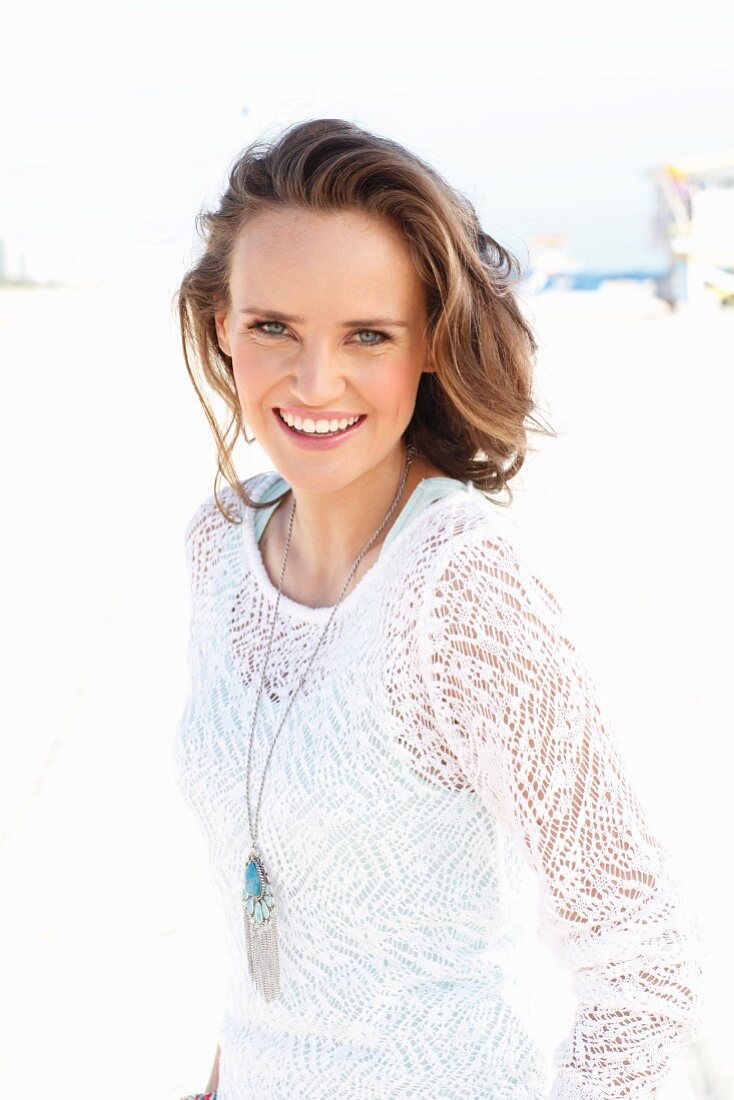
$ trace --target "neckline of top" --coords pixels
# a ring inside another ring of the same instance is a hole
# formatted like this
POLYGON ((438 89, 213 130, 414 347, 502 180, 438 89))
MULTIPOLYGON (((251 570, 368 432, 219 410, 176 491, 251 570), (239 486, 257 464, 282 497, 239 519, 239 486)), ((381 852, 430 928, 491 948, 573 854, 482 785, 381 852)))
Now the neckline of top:
MULTIPOLYGON (((244 509, 243 521, 234 529, 241 531, 241 541, 237 542, 238 555, 245 555, 259 587, 269 601, 274 604, 279 592, 267 572, 255 533, 254 525, 255 509, 248 507, 244 509)), ((351 607, 373 584, 405 534, 412 526, 410 520, 395 532, 395 525, 388 533, 377 558, 356 584, 352 584, 340 603, 340 608, 351 607)), ((331 616, 335 605, 313 607, 292 599, 281 592, 279 610, 303 621, 324 622, 331 616)), ((411 492, 404 506, 403 511, 413 504, 417 495, 427 490, 432 483, 441 482, 450 483, 453 487, 436 501, 441 502, 457 491, 467 492, 473 488, 472 483, 441 476, 422 478, 411 492)), ((289 485, 276 471, 272 476, 264 475, 266 479, 263 493, 256 499, 267 500, 270 492, 279 480, 281 484, 273 495, 278 497, 289 485)), ((427 508, 416 517, 417 523, 426 512, 427 508)))

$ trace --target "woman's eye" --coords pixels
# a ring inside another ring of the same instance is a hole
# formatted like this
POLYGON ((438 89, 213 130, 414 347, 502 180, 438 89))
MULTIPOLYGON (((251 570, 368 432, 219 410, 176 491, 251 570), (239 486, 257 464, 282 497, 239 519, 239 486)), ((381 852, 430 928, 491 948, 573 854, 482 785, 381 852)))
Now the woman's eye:
MULTIPOLYGON (((255 321, 246 325, 247 329, 260 331, 267 336, 279 337, 285 334, 286 327, 284 323, 275 321, 255 321), (282 331, 272 331, 273 327, 282 331)), ((377 346, 390 340, 391 338, 387 333, 377 330, 361 330, 355 335, 369 337, 369 339, 357 341, 364 346, 377 346)))
POLYGON ((285 328, 284 323, 273 321, 271 322, 256 322, 248 327, 260 329, 262 331, 267 335, 279 336, 283 334, 282 332, 268 332, 265 326, 280 326, 281 330, 285 328))
POLYGON ((375 330, 362 330, 357 335, 362 335, 367 334, 368 336, 377 337, 377 340, 372 339, 367 341, 358 341, 366 346, 376 346, 390 339, 388 334, 375 330))

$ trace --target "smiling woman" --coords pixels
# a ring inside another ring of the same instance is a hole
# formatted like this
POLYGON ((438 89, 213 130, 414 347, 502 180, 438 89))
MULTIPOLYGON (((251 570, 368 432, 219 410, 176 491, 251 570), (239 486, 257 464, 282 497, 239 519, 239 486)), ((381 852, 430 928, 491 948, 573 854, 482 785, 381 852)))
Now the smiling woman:
POLYGON ((218 442, 218 472, 229 484, 197 507, 184 532, 191 587, 190 691, 172 748, 179 782, 207 838, 225 918, 230 971, 210 1087, 220 1100, 370 1100, 385 1097, 540 1100, 549 1094, 529 985, 517 965, 527 924, 520 885, 528 877, 539 886, 539 932, 576 981, 577 1013, 556 1053, 552 1100, 652 1097, 677 1047, 700 1027, 701 975, 698 920, 670 869, 668 850, 653 836, 559 602, 515 543, 497 499, 523 464, 533 420, 532 375, 535 341, 514 297, 515 259, 482 231, 472 205, 413 153, 345 121, 324 119, 293 126, 271 145, 252 145, 236 160, 218 210, 201 215, 206 249, 179 289, 184 359, 218 442), (275 467, 240 483, 231 464, 232 447, 248 424, 275 467), (212 414, 211 392, 226 400, 232 419, 223 431, 212 414))
MULTIPOLYGON (((245 346, 251 363, 267 345, 269 362, 292 362, 297 344, 306 369, 304 407, 323 410, 340 385, 307 376, 324 349, 327 328, 355 369, 367 352, 410 361, 416 399, 403 434, 434 467, 498 495, 524 464, 528 430, 549 433, 535 416, 531 388, 535 339, 511 291, 520 274, 515 257, 483 231, 471 203, 447 184, 434 169, 396 143, 341 120, 317 120, 288 128, 273 145, 254 143, 236 159, 217 210, 202 211, 197 221, 206 246, 203 256, 186 275, 177 294, 186 365, 218 443, 215 497, 219 503, 219 479, 224 477, 241 503, 257 507, 236 475, 231 460, 234 445, 256 411, 238 387, 245 346), (214 391, 225 400, 231 415, 225 427, 219 425, 208 396, 214 391)), ((382 364, 382 382, 395 372, 382 364)))
MULTIPOLYGON (((404 237, 385 216, 358 209, 327 211, 288 207, 255 214, 239 233, 231 258, 228 299, 214 314, 219 349, 228 357, 243 417, 298 498, 289 594, 312 600, 344 577, 358 551, 383 514, 402 461, 401 441, 410 423, 422 375, 434 369, 428 362, 426 294, 404 237), (298 307, 295 312, 284 312, 283 303, 298 307), (247 302, 273 303, 255 308, 247 302), (304 453, 315 457, 304 464, 304 453)), ((433 469, 425 457, 413 464, 407 488, 433 469)))

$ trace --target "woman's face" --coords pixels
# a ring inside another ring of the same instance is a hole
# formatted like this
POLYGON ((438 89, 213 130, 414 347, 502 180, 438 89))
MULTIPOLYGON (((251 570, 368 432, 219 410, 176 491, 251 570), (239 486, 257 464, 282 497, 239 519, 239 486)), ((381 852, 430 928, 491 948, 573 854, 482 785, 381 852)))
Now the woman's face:
POLYGON ((234 379, 245 422, 284 479, 303 488, 336 489, 393 456, 413 413, 421 373, 432 368, 426 363, 426 298, 403 236, 387 219, 359 210, 322 213, 291 208, 259 213, 242 232, 234 252, 230 275, 230 308, 215 315, 219 346, 232 358, 234 379), (335 422, 358 416, 361 421, 346 430, 335 422), (296 417, 295 430, 284 423, 279 410, 296 417), (298 434, 304 428, 318 428, 317 434, 298 434))

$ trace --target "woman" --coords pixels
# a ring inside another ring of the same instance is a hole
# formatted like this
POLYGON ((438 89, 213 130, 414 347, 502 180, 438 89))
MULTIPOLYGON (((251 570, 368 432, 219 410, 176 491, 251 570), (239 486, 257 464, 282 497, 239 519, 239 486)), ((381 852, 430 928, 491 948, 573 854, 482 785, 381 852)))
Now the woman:
POLYGON ((668 866, 668 851, 650 833, 561 608, 518 547, 497 500, 522 465, 533 420, 532 371, 536 343, 513 295, 517 261, 482 231, 472 205, 401 145, 329 118, 292 126, 270 145, 252 145, 236 160, 218 209, 201 217, 206 250, 181 283, 179 309, 187 367, 216 435, 225 488, 201 504, 185 529, 191 581, 190 694, 174 745, 179 781, 205 831, 224 908, 231 969, 209 1088, 221 1100, 346 1100, 383 1097, 541 1098, 648 1097, 664 1077, 673 1054, 700 1026, 701 982, 696 920, 668 866), (516 954, 524 918, 517 888, 531 868, 540 890, 539 932, 574 978, 577 1008, 548 1083, 516 954), (275 469, 238 482, 230 457, 238 435, 248 425, 275 469), (221 431, 210 403, 213 391, 232 414, 221 431))

